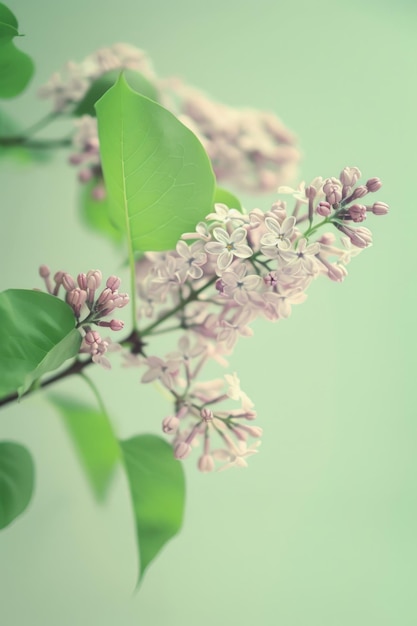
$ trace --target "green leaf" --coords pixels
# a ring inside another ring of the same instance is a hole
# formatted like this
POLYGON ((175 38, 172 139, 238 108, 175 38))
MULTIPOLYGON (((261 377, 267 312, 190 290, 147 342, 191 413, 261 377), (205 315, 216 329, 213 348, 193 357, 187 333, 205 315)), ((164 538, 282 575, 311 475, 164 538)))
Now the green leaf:
POLYGON ((34 65, 30 56, 18 49, 13 42, 13 38, 19 35, 18 30, 18 23, 14 15, 5 5, 0 3, 0 97, 5 98, 11 98, 20 94, 26 87, 32 77, 34 70, 34 65))
POLYGON ((229 208, 233 208, 242 211, 242 206, 240 202, 236 196, 227 190, 220 187, 216 187, 214 201, 216 203, 220 203, 225 204, 229 208))
POLYGON ((64 302, 49 294, 28 290, 11 289, 0 293, 0 398, 18 390, 19 396, 27 391, 33 383, 46 373, 55 370, 67 360, 77 354, 81 341, 81 335, 75 328, 75 320, 72 309, 64 302))
POLYGON ((121 442, 121 446, 126 468, 134 512, 139 550, 140 564, 139 583, 146 569, 167 541, 178 533, 182 525, 185 497, 185 479, 181 462, 174 458, 172 447, 163 439, 154 435, 140 435, 121 442))
POLYGON ((118 441, 114 434, 108 417, 105 412, 61 395, 48 394, 48 398, 60 413, 74 443, 78 455, 97 500, 102 501, 105 497, 117 464, 120 459, 120 450, 118 441))
POLYGON ((95 177, 81 187, 80 205, 82 218, 86 225, 97 232, 105 235, 115 243, 120 244, 123 238, 123 233, 115 227, 109 218, 109 201, 108 197, 102 200, 95 200, 92 194, 93 189, 102 181, 95 177))
POLYGON ((8 7, 2 3, 0 3, 0 44, 4 41, 10 41, 13 37, 18 36, 18 23, 16 18, 8 7))
MULTIPOLYGON (((120 69, 107 72, 94 81, 81 101, 77 105, 73 111, 73 115, 78 116, 85 115, 96 116, 95 104, 116 82, 120 74, 120 69)), ((155 86, 139 72, 127 69, 123 71, 128 83, 133 90, 154 101, 158 101, 158 92, 155 86)))
POLYGON ((134 92, 121 74, 118 81, 98 102, 96 106, 98 121, 101 158, 107 190, 111 201, 110 218, 127 236, 130 248, 135 251, 172 250, 183 233, 194 230, 196 223, 201 220, 212 210, 215 180, 209 159, 197 137, 167 110, 149 99, 134 92))
POLYGON ((34 484, 34 464, 31 456, 27 449, 21 445, 13 442, 5 441, 0 442, 0 530, 7 526, 26 509, 32 496, 34 484))

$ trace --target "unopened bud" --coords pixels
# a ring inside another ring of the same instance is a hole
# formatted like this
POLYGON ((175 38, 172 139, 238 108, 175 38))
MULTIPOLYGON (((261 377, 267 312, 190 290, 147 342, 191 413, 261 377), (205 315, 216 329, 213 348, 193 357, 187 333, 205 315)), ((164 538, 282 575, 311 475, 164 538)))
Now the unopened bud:
POLYGON ((80 273, 77 277, 77 281, 80 288, 84 290, 87 290, 87 278, 85 273, 80 273))
POLYGON ((39 276, 45 279, 49 277, 50 275, 50 271, 49 267, 45 265, 41 265, 39 269, 39 276))
POLYGON ((78 179, 81 183, 85 183, 89 181, 93 177, 93 173, 91 169, 83 169, 78 172, 78 179))
POLYGON ((76 288, 76 284, 74 280, 70 274, 66 273, 62 275, 62 284, 64 288, 67 292, 69 292, 76 288))
POLYGON ((347 271, 344 266, 334 264, 330 264, 327 266, 328 270, 328 276, 332 281, 337 282, 342 282, 347 275, 347 271))
POLYGON ((374 215, 384 215, 388 213, 389 209, 389 208, 388 204, 381 202, 377 202, 372 205, 372 206, 371 210, 374 215))
POLYGON ((200 411, 200 415, 205 422, 212 421, 213 419, 213 411, 209 410, 211 409, 204 408, 200 411))
POLYGON ((348 234, 352 244, 360 248, 365 248, 372 245, 372 234, 370 230, 363 227, 361 227, 354 230, 349 228, 348 234))
POLYGON ((180 421, 177 416, 168 416, 163 420, 162 425, 162 429, 164 433, 169 434, 175 433, 177 431, 180 421))
POLYGON ((325 193, 327 201, 332 205, 337 204, 341 201, 342 197, 342 186, 340 181, 333 177, 326 180, 323 186, 323 192, 325 193))
POLYGON ((330 203, 326 201, 321 201, 318 205, 316 210, 319 215, 323 217, 328 217, 331 213, 332 209, 330 203))
POLYGON ((340 180, 345 187, 351 187, 356 184, 357 180, 361 177, 361 171, 356 167, 345 167, 340 174, 340 180))
POLYGON ((124 322, 120 320, 112 319, 110 322, 110 326, 111 330, 115 331, 119 331, 123 329, 124 327, 124 322))
POLYGON ((366 218, 366 207, 363 205, 357 204, 353 204, 355 205, 351 205, 348 209, 348 212, 354 222, 361 222, 365 220, 366 218))
POLYGON ((213 457, 209 454, 204 454, 199 458, 198 463, 198 468, 201 472, 206 473, 213 471, 215 467, 215 465, 213 457))
POLYGON ((335 242, 336 238, 334 234, 334 233, 329 232, 322 234, 322 235, 318 240, 319 243, 327 246, 331 245, 335 242))
POLYGON ((362 185, 360 186, 358 186, 353 192, 351 196, 351 200, 355 200, 365 196, 368 192, 368 190, 366 186, 362 185))
POLYGON ((180 441, 182 442, 177 443, 174 450, 174 454, 175 458, 181 460, 187 458, 191 452, 192 448, 190 444, 189 444, 184 441, 180 441))
POLYGON ((375 192, 379 190, 382 186, 382 183, 380 179, 376 177, 369 179, 366 183, 367 190, 370 192, 375 192))
POLYGON ((106 283, 106 287, 112 290, 112 291, 116 291, 119 287, 121 283, 121 279, 116 276, 111 276, 107 279, 106 283))

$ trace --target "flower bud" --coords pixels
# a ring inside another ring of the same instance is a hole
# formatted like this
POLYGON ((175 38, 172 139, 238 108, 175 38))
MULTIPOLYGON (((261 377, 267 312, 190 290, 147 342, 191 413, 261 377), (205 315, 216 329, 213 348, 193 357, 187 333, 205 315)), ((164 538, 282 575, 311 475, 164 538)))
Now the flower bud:
POLYGON ((168 416, 163 420, 162 424, 162 428, 163 432, 167 434, 171 434, 176 432, 179 426, 180 421, 177 416, 168 416))
POLYGON ((352 244, 360 248, 365 248, 372 245, 372 234, 370 230, 363 227, 361 227, 354 230, 349 228, 348 234, 352 244))
POLYGON ((326 201, 321 201, 318 205, 316 210, 319 215, 323 217, 328 217, 331 213, 332 209, 330 203, 326 201))
POLYGON ((367 190, 370 192, 375 192, 379 190, 382 186, 382 183, 379 178, 374 177, 374 178, 369 179, 366 183, 367 190))
POLYGON ((327 266, 328 272, 328 276, 332 281, 337 282, 342 282, 347 275, 347 271, 344 266, 335 264, 330 264, 327 266))
POLYGON ((342 197, 342 186, 340 181, 333 177, 326 180, 323 186, 323 191, 326 196, 326 200, 332 205, 337 204, 341 201, 342 197))
POLYGON ((80 288, 84 290, 87 290, 87 278, 85 273, 79 273, 77 277, 77 281, 80 288))
POLYGON ((204 454, 199 458, 198 463, 198 468, 201 472, 206 473, 213 471, 215 467, 215 465, 213 457, 209 454, 204 454))
POLYGON ((124 322, 120 320, 112 319, 110 322, 109 327, 110 325, 111 330, 115 331, 119 331, 123 329, 124 327, 124 322))
POLYGON ((364 196, 368 193, 368 190, 366 186, 362 185, 360 186, 358 186, 353 192, 351 196, 351 200, 355 200, 360 198, 364 196))
POLYGON ((389 207, 386 203, 381 202, 377 202, 372 205, 372 206, 371 210, 374 215, 384 215, 388 213, 389 207))
POLYGON ((187 458, 191 452, 192 448, 190 444, 189 444, 184 441, 181 441, 175 445, 174 454, 175 458, 181 460, 187 458))
POLYGON ((351 187, 355 185, 357 181, 361 176, 360 170, 356 167, 345 167, 340 174, 340 180, 343 185, 347 187, 351 187))
POLYGON ((49 267, 45 265, 41 265, 39 269, 39 273, 40 277, 44 278, 44 279, 49 277, 50 275, 50 271, 49 267))
POLYGON ((111 276, 107 279, 106 283, 106 287, 112 290, 112 291, 116 291, 119 287, 121 283, 121 279, 116 276, 111 276))
POLYGON ((322 235, 318 240, 319 243, 325 245, 329 246, 333 244, 335 242, 336 238, 334 234, 334 233, 329 232, 322 234, 322 235))
POLYGON ((366 218, 366 207, 363 205, 357 204, 353 204, 355 205, 351 205, 348 209, 348 212, 354 222, 361 222, 365 220, 366 218))
POLYGON ((62 277, 62 284, 64 288, 67 292, 69 292, 76 288, 76 284, 74 280, 70 274, 66 273, 64 273, 62 277))

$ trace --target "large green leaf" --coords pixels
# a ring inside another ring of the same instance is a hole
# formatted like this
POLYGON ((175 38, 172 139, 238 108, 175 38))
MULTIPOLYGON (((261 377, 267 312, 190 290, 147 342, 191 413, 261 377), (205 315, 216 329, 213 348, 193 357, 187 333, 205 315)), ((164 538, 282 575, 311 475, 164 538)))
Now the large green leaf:
POLYGON ((121 442, 121 446, 127 472, 134 512, 139 550, 140 563, 139 580, 141 579, 146 569, 167 541, 179 532, 182 523, 185 499, 185 480, 181 462, 174 458, 172 448, 164 439, 154 435, 140 435, 121 442))
POLYGON ((47 394, 50 400, 59 411, 74 443, 76 449, 97 500, 104 500, 117 464, 120 459, 120 450, 118 442, 114 434, 108 417, 104 411, 92 408, 85 404, 63 396, 54 394, 47 394))
POLYGON ((0 398, 17 390, 20 396, 38 379, 47 372, 55 370, 67 360, 77 354, 81 341, 81 335, 75 328, 75 319, 71 308, 64 302, 49 294, 30 290, 11 289, 0 293, 0 398))
POLYGON ((0 530, 8 525, 19 515, 25 510, 28 505, 32 495, 34 483, 34 466, 32 458, 27 449, 21 445, 13 442, 5 441, 0 442, 0 530))
MULTIPOLYGON (((96 117, 95 103, 103 96, 107 90, 113 86, 117 80, 120 74, 120 70, 112 70, 102 75, 95 81, 94 81, 81 101, 78 103, 73 112, 74 116, 88 115, 96 117)), ((158 92, 155 86, 139 72, 127 69, 123 72, 129 85, 137 92, 155 101, 158 101, 158 92)))
POLYGON ((131 248, 135 251, 167 250, 175 248, 176 243, 183 233, 194 230, 196 223, 201 220, 212 210, 215 181, 210 162, 201 144, 194 134, 167 110, 151 100, 134 92, 121 74, 118 81, 98 102, 96 106, 98 121, 101 157, 106 187, 111 201, 110 216, 118 228, 126 233, 131 248))
POLYGON ((5 98, 11 98, 17 96, 25 89, 33 74, 34 70, 34 65, 32 60, 28 55, 17 48, 13 42, 13 38, 19 35, 18 30, 18 23, 13 13, 4 4, 0 3, 0 97, 5 98))
POLYGON ((81 187, 80 203, 81 215, 84 222, 95 231, 105 235, 115 243, 119 244, 122 240, 124 234, 114 226, 109 217, 109 201, 108 197, 102 200, 95 200, 92 194, 93 189, 102 181, 95 177, 81 187))

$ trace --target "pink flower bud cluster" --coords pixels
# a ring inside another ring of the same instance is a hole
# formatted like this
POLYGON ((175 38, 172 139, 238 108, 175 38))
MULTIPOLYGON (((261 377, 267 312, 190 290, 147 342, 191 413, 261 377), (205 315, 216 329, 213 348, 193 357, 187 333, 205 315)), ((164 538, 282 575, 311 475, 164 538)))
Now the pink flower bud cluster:
POLYGON ((257 452, 262 429, 251 424, 256 417, 252 402, 240 387, 240 382, 236 374, 227 375, 223 378, 205 382, 198 382, 197 377, 206 362, 212 355, 203 337, 197 336, 194 346, 187 334, 180 338, 177 351, 167 354, 164 359, 153 356, 147 358, 144 362, 148 369, 142 376, 142 383, 158 380, 175 398, 175 413, 166 417, 161 424, 163 432, 173 437, 173 448, 175 458, 182 460, 190 456, 194 448, 199 449, 197 465, 201 472, 211 472, 217 467, 221 470, 234 466, 245 467, 247 457, 257 452), (235 402, 239 403, 238 409, 232 406, 235 402), (249 446, 248 440, 256 440, 249 446))
POLYGON ((65 300, 72 309, 77 322, 77 327, 83 334, 83 340, 79 352, 91 354, 93 361, 100 364, 106 368, 110 368, 110 363, 103 355, 109 348, 110 342, 102 339, 98 332, 91 329, 92 325, 108 328, 113 331, 123 330, 124 325, 123 321, 116 319, 107 320, 103 319, 118 309, 122 308, 129 303, 129 296, 125 293, 119 293, 118 289, 121 282, 117 276, 111 276, 107 279, 105 288, 100 291, 102 276, 100 270, 91 270, 86 273, 80 273, 76 280, 68 273, 61 271, 56 272, 53 278, 54 284, 51 279, 51 274, 48 266, 42 265, 39 270, 40 276, 44 279, 47 292, 58 297, 61 285, 65 291, 65 300))

